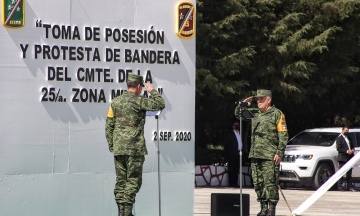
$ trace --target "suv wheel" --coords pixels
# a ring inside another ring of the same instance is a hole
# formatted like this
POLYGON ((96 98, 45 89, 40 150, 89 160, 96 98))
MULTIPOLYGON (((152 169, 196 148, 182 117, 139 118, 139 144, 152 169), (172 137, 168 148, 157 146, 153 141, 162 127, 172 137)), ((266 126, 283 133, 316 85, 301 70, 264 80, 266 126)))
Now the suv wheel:
POLYGON ((323 163, 319 165, 315 173, 315 174, 312 185, 313 189, 317 189, 329 179, 333 174, 333 172, 331 168, 328 164, 323 163))

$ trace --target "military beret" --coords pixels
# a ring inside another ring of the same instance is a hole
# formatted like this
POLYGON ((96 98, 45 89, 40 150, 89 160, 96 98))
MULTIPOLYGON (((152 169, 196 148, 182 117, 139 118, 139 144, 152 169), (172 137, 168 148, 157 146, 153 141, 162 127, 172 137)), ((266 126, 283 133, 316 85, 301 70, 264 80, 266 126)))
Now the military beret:
POLYGON ((138 82, 144 87, 145 87, 143 77, 139 75, 131 74, 129 74, 128 77, 128 81, 134 81, 138 82))
POLYGON ((267 96, 272 97, 272 94, 270 90, 260 89, 258 90, 257 91, 257 95, 255 96, 252 97, 262 97, 267 96))

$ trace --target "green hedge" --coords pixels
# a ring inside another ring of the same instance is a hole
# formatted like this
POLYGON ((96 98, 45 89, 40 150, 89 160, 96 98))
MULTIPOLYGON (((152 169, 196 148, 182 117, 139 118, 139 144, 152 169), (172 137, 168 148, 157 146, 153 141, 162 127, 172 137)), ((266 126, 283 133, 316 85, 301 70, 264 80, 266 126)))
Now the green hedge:
MULTIPOLYGON (((195 151, 195 165, 225 165, 227 162, 225 154, 225 150, 219 149, 210 149, 196 148, 195 151)), ((248 157, 247 153, 243 152, 242 162, 243 166, 250 166, 250 160, 248 157)))
POLYGON ((227 162, 225 156, 225 152, 224 150, 216 149, 208 149, 199 148, 195 149, 195 165, 223 165, 227 162))

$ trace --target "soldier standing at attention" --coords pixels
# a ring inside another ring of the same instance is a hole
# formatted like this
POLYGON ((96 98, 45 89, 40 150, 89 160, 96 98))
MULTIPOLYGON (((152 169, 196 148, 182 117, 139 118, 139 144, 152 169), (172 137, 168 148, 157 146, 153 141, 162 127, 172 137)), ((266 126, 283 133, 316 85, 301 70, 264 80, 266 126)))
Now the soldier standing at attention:
MULTIPOLYGON (((252 96, 246 99, 242 102, 251 102, 253 97, 257 97, 257 104, 258 108, 249 109, 254 115, 252 122, 251 149, 250 148, 249 158, 251 158, 251 165, 254 188, 257 195, 257 201, 259 201, 261 205, 261 210, 256 216, 275 216, 275 211, 277 203, 279 199, 278 189, 279 179, 279 166, 281 159, 284 155, 284 151, 288 140, 288 133, 284 114, 278 109, 271 105, 272 95, 270 90, 257 90, 257 96, 252 96)), ((239 111, 240 105, 235 110, 235 114, 238 119, 240 118, 239 111)))
POLYGON ((128 91, 124 92, 121 96, 115 97, 111 102, 106 122, 106 138, 109 146, 109 150, 113 153, 115 162, 115 169, 117 177, 114 192, 116 202, 118 206, 119 216, 132 216, 132 210, 136 194, 140 189, 142 182, 142 173, 143 165, 147 151, 144 135, 144 127, 146 115, 146 111, 152 111, 163 110, 166 106, 164 100, 151 84, 144 84, 143 77, 138 75, 129 74, 127 83, 128 91), (152 98, 148 98, 140 96, 143 86, 151 94, 152 98))

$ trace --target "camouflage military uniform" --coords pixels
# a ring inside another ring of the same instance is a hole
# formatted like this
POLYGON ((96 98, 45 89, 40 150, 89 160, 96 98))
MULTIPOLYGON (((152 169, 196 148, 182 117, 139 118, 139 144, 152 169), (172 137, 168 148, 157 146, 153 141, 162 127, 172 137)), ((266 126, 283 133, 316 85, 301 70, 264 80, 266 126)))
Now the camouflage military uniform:
MULTIPOLYGON (((145 156, 147 152, 144 135, 144 128, 146 113, 146 111, 153 111, 165 109, 165 103, 162 97, 155 89, 150 92, 152 98, 146 98, 141 96, 137 96, 134 92, 127 91, 112 100, 109 110, 106 122, 106 137, 109 147, 110 152, 114 153, 115 161, 115 168, 117 177, 114 191, 115 199, 118 204, 127 204, 132 205, 135 201, 136 194, 140 189, 142 182, 142 170, 145 156)), ((132 78, 129 74, 129 81, 132 78)))
MULTIPOLYGON (((249 158, 251 158, 252 177, 255 191, 257 194, 257 200, 260 202, 264 202, 277 203, 279 199, 278 189, 279 177, 279 166, 275 166, 274 157, 276 155, 283 157, 285 148, 288 140, 288 134, 284 114, 278 109, 273 106, 266 111, 262 113, 259 108, 249 109, 254 115, 252 122, 251 149, 250 148, 249 158)), ((239 105, 235 110, 236 117, 239 118, 239 105)))

